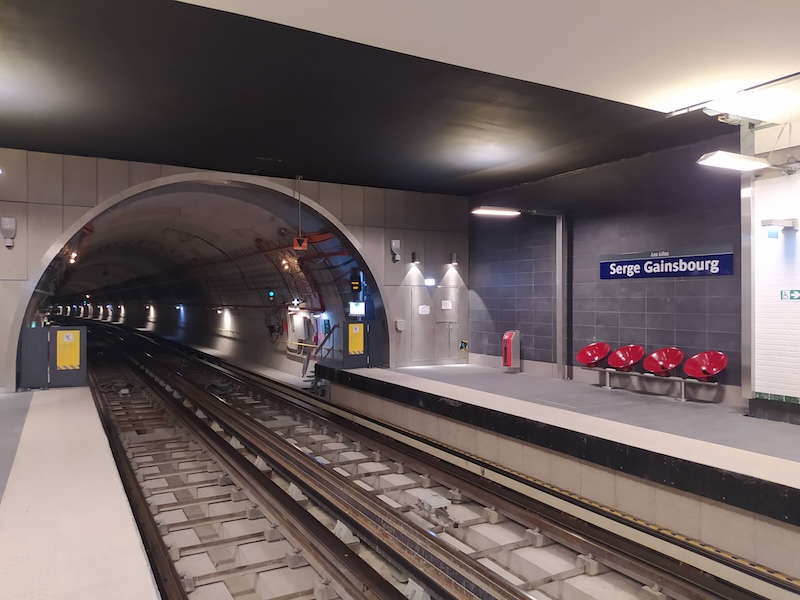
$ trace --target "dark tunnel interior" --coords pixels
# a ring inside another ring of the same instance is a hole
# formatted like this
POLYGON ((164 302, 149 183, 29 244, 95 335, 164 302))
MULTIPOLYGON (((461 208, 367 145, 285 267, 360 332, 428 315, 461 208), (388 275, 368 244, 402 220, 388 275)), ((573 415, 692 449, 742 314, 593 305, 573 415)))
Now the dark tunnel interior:
POLYGON ((301 374, 305 357, 333 331, 317 355, 334 363, 342 357, 342 334, 335 331, 344 321, 349 301, 365 301, 366 320, 379 321, 384 329, 386 320, 378 288, 354 242, 315 207, 303 203, 292 191, 226 181, 172 183, 127 198, 85 224, 50 263, 28 308, 27 323, 48 308, 52 313, 106 321, 153 332, 161 336, 251 364, 257 363, 294 374, 301 374), (351 281, 356 276, 364 281, 361 291, 353 292, 351 281), (295 238, 305 239, 308 249, 295 249, 295 238))

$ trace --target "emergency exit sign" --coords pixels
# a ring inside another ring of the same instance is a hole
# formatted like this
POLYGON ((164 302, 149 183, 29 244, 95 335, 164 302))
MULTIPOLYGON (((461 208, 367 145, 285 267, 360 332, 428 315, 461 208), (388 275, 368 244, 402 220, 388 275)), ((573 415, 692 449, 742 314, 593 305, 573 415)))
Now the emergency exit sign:
POLYGON ((791 290, 781 290, 781 300, 791 300, 800 301, 800 289, 795 289, 791 290))

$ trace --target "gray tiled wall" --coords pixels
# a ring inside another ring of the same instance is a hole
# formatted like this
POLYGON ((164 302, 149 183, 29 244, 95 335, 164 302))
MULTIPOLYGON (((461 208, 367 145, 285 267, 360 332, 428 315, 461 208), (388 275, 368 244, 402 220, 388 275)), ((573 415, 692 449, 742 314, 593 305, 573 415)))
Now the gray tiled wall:
MULTIPOLYGON (((568 348, 571 358, 580 347, 593 341, 607 341, 614 347, 630 343, 643 344, 648 352, 663 346, 677 345, 689 355, 712 348, 727 353, 730 363, 720 382, 737 385, 740 381, 741 296, 740 291, 740 186, 738 174, 707 169, 694 164, 701 154, 714 149, 737 150, 738 139, 736 135, 614 163, 471 199, 473 205, 490 204, 537 208, 561 208, 567 211, 569 233, 570 265, 568 277, 568 348), (729 276, 600 281, 599 274, 600 255, 709 245, 731 244, 735 254, 735 275, 729 276)), ((554 220, 524 216, 506 221, 472 217, 470 225, 471 265, 471 351, 499 356, 502 331, 516 328, 522 331, 522 358, 554 363, 554 220)))
POLYGON ((470 340, 472 352, 499 356, 501 333, 510 329, 519 329, 522 335, 521 355, 523 359, 554 362, 555 334, 554 328, 555 230, 553 219, 531 219, 524 223, 520 221, 487 221, 481 224, 480 235, 471 237, 470 304, 470 340))

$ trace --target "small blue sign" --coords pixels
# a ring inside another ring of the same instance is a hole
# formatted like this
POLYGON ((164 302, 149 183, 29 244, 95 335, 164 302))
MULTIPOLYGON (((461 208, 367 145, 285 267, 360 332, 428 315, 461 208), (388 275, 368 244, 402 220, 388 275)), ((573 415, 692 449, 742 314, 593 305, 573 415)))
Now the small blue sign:
POLYGON ((734 255, 732 246, 716 246, 702 249, 659 251, 601 257, 600 268, 600 280, 617 279, 669 277, 708 276, 732 275, 734 271, 734 255))

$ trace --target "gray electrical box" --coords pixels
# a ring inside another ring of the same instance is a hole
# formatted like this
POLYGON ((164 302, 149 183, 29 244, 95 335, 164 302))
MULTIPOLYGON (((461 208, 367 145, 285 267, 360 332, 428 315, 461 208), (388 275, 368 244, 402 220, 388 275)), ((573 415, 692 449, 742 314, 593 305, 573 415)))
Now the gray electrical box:
POLYGON ((19 388, 24 389, 83 386, 87 384, 86 345, 87 327, 70 327, 50 326, 39 328, 27 328, 22 330, 20 358, 19 388))

